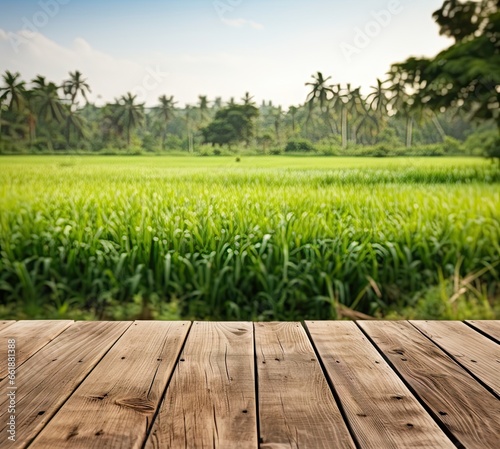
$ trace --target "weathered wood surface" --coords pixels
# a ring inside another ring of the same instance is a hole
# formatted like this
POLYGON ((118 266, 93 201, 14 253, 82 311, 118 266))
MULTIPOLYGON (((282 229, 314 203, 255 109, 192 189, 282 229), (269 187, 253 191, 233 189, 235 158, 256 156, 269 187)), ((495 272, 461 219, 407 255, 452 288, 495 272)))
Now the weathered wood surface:
POLYGON ((494 340, 498 343, 500 343, 500 321, 482 320, 476 321, 470 320, 465 323, 485 334, 494 340))
POLYGON ((251 323, 216 323, 194 322, 191 330, 149 438, 145 448, 228 448, 248 449, 257 447, 257 420, 256 407, 253 327, 251 323))
POLYGON ((486 337, 478 333, 462 322, 454 321, 445 322, 433 321, 412 321, 411 323, 435 343, 453 357, 455 361, 464 367, 494 392, 497 397, 500 397, 500 346, 486 337))
POLYGON ((137 448, 141 447, 174 367, 190 326, 189 322, 170 323, 166 322, 136 322, 131 326, 74 393, 30 447, 34 448, 87 448, 118 447, 137 448))
POLYGON ((432 412, 434 419, 442 423, 454 440, 459 442, 465 447, 481 447, 487 449, 497 449, 500 432, 500 402, 477 382, 463 369, 433 343, 424 336, 408 322, 359 322, 360 326, 380 349, 396 370, 432 412))
POLYGON ((0 321, 0 368, 6 377, 0 383, 0 448, 60 449, 65 448, 219 448, 223 449, 388 448, 438 448, 497 449, 500 426, 498 321, 442 322, 325 322, 287 323, 133 322, 0 321), (16 442, 7 440, 12 372, 7 371, 7 342, 10 337, 16 339, 15 404, 16 442))
POLYGON ((332 384, 338 395, 360 447, 376 449, 393 448, 450 448, 455 447, 439 427, 418 402, 403 383, 353 322, 305 322, 332 384))
MULTIPOLYGON (((111 346, 132 323, 128 322, 79 322, 72 325, 63 333, 46 345, 17 370, 16 381, 17 388, 16 423, 17 439, 15 448, 24 448, 50 420, 62 405, 99 361, 111 346)), ((0 435, 6 435, 7 415, 7 396, 2 394, 0 398, 0 435)), ((4 379, 0 384, 0 391, 6 391, 8 379, 4 379)))
MULTIPOLYGON (((5 360, 5 356, 7 348, 6 343, 8 339, 12 339, 16 340, 16 367, 19 368, 26 360, 52 340, 72 324, 74 321, 19 321, 0 330, 0 340, 1 344, 0 351, 0 360, 5 360)), ((3 362, 0 366, 0 380, 4 379, 7 372, 7 366, 3 362)))
POLYGON ((0 321, 0 331, 15 323, 17 321, 13 320, 4 320, 0 321))
POLYGON ((284 448, 300 449, 355 448, 354 444, 317 359, 313 348, 302 326, 297 323, 256 323, 255 327, 256 361, 258 368, 258 384, 261 444, 261 449, 284 448))

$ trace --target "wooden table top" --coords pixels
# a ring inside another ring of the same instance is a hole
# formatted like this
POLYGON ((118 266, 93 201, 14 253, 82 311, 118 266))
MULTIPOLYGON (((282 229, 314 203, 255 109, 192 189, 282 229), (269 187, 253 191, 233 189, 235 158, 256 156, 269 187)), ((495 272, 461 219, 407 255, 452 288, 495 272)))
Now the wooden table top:
POLYGON ((276 323, 152 322, 0 321, 0 448, 220 448, 237 449, 374 448, 498 448, 500 439, 500 321, 439 322, 435 321, 392 321, 276 323), (8 360, 15 363, 16 370, 9 370, 8 360))

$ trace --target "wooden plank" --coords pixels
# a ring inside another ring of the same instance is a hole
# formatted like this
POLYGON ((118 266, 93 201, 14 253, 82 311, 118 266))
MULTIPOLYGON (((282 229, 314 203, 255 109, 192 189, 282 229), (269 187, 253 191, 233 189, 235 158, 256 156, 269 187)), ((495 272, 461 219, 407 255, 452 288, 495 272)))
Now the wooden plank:
POLYGON ((30 448, 97 448, 108 447, 141 448, 146 438, 146 435, 172 372, 190 326, 190 322, 141 322, 134 323, 106 355, 34 441, 30 448))
POLYGON ((456 448, 413 395, 353 322, 306 322, 314 344, 323 362, 328 375, 339 397, 350 425, 361 448, 385 449, 386 448, 456 448))
POLYGON ((0 321, 0 331, 1 331, 11 325, 15 323, 17 321, 13 320, 4 320, 0 321))
MULTIPOLYGON (((7 352, 7 345, 3 343, 8 339, 16 339, 16 367, 18 368, 33 355, 56 337, 74 322, 70 320, 64 320, 60 321, 54 320, 46 321, 19 321, 12 325, 0 330, 0 360, 4 360, 7 352)), ((0 364, 0 381, 6 377, 7 373, 7 368, 6 364, 0 364)))
POLYGON ((468 448, 494 449, 498 448, 498 438, 500 434, 500 402, 477 382, 462 368, 411 325, 407 322, 358 322, 359 326, 364 330, 390 361, 395 368, 433 413, 435 419, 439 420, 462 445, 468 448))
POLYGON ((255 328, 255 342, 258 372, 258 384, 260 435, 261 449, 286 448, 300 449, 354 448, 354 444, 310 342, 303 327, 297 323, 256 323, 255 328))
POLYGON ((169 386, 145 448, 222 448, 255 449, 257 445, 256 404, 254 370, 253 327, 251 323, 221 323, 195 322, 192 326, 180 359, 169 386))
POLYGON ((469 320, 465 322, 477 330, 478 330, 486 334, 499 344, 500 342, 500 321, 486 320, 469 320))
POLYGON ((458 363, 467 369, 490 389, 498 398, 500 394, 500 378, 499 374, 500 362, 500 346, 463 323, 458 321, 449 322, 441 321, 410 321, 416 327, 440 347, 450 354, 458 363))
MULTIPOLYGON (((74 324, 30 358, 17 370, 16 381, 18 388, 16 396, 16 429, 17 433, 16 448, 24 448, 46 424, 108 350, 131 324, 126 322, 79 322, 74 324)), ((0 435, 6 435, 7 415, 7 395, 0 395, 0 435)), ((0 382, 0 391, 7 391, 7 378, 0 382)))

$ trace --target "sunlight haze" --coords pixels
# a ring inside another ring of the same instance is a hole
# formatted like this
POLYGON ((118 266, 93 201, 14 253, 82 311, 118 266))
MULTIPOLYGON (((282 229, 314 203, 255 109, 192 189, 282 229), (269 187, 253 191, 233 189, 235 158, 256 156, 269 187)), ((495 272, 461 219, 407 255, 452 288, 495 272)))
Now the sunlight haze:
POLYGON ((366 0, 354 2, 333 1, 263 0, 211 0, 175 1, 170 0, 124 1, 111 0, 106 2, 75 0, 3 0, 0 9, 0 71, 19 71, 27 81, 41 73, 59 84, 71 70, 80 70, 93 88, 90 100, 102 105, 129 91, 137 94, 140 100, 151 106, 161 94, 174 95, 180 104, 194 104, 201 93, 213 100, 217 95, 227 101, 230 97, 241 98, 247 90, 260 102, 264 99, 285 106, 304 103, 308 90, 304 85, 317 70, 332 77, 332 82, 350 83, 368 89, 378 77, 382 79, 392 63, 402 61, 411 55, 434 55, 449 45, 450 41, 440 35, 431 15, 441 4, 441 0, 366 0))

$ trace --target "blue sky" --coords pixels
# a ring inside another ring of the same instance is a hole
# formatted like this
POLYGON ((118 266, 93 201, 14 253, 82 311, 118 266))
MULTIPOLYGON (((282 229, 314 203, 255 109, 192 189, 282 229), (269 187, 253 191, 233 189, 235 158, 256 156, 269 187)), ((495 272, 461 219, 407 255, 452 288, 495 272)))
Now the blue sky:
POLYGON ((62 81, 68 72, 78 69, 84 73, 93 88, 93 100, 101 104, 129 91, 136 93, 142 101, 152 105, 160 94, 174 95, 180 103, 195 103, 199 94, 228 99, 232 96, 239 98, 248 90, 260 101, 264 99, 287 106, 304 102, 307 92, 305 84, 316 70, 332 76, 332 81, 360 85, 367 91, 378 77, 383 77, 392 62, 402 61, 411 55, 432 55, 449 45, 449 41, 440 36, 431 16, 433 11, 441 6, 443 0, 370 0, 346 1, 328 0, 149 0, 143 1, 115 0, 0 0, 0 71, 8 70, 20 71, 27 80, 40 73, 57 82, 62 81))

